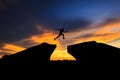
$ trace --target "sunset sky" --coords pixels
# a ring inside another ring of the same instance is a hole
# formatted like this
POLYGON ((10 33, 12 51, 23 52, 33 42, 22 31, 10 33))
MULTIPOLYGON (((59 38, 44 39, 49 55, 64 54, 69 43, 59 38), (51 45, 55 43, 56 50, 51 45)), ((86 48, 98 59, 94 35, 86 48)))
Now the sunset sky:
POLYGON ((4 55, 9 55, 24 50, 28 48, 42 43, 45 42, 52 44, 57 44, 57 47, 51 56, 51 60, 65 60, 63 59, 72 60, 76 60, 72 56, 67 53, 67 46, 70 45, 88 41, 95 41, 104 43, 120 48, 120 0, 0 0, 0 58, 4 55), (68 31, 69 32, 65 33, 65 38, 67 38, 63 40, 62 37, 58 38, 55 42, 54 39, 58 34, 58 32, 56 29, 64 27, 66 31, 68 31))

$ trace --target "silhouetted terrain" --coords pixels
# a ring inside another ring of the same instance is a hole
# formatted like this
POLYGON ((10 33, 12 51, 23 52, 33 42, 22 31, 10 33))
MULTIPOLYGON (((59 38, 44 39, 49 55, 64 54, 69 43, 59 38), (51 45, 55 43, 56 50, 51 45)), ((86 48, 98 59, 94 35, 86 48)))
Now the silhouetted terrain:
POLYGON ((0 64, 38 64, 49 63, 50 61, 50 57, 52 53, 56 47, 56 45, 46 44, 48 43, 43 43, 37 46, 32 47, 25 50, 12 55, 7 56, 7 55, 3 57, 0 61, 0 64))
POLYGON ((78 44, 70 45, 68 46, 68 50, 69 54, 73 55, 76 59, 77 63, 80 63, 82 65, 101 65, 116 64, 120 64, 120 49, 106 44, 100 43, 98 43, 94 41, 89 41, 91 42, 86 42, 78 44))
POLYGON ((76 61, 66 61, 68 60, 62 61, 50 61, 50 57, 54 50, 55 50, 56 46, 54 43, 54 45, 46 43, 43 43, 37 46, 35 46, 25 50, 12 55, 6 56, 5 56, 0 60, 0 64, 38 64, 36 65, 41 64, 42 66, 42 64, 63 65, 77 65, 90 67, 95 66, 93 67, 97 66, 114 65, 112 64, 117 65, 119 65, 120 63, 120 49, 103 43, 98 43, 94 41, 90 41, 88 42, 80 43, 78 44, 68 45, 68 53, 72 55, 72 56, 76 58, 76 61))

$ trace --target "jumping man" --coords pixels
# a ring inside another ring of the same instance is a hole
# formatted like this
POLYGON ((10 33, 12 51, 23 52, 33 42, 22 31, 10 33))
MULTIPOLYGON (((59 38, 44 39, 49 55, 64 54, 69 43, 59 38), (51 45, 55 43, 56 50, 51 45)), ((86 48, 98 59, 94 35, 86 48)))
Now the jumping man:
POLYGON ((59 29, 55 29, 60 31, 58 36, 55 38, 53 39, 55 40, 61 36, 63 36, 63 39, 65 39, 63 32, 68 32, 63 30, 65 29, 63 28, 59 29))

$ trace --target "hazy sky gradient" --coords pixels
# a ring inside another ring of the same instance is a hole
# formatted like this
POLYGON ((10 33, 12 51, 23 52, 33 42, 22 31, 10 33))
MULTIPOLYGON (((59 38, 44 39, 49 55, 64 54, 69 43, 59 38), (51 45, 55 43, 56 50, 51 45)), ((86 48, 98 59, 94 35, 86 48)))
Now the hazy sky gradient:
POLYGON ((70 57, 70 55, 66 55, 65 49, 67 45, 69 45, 86 41, 95 40, 99 42, 103 42, 117 47, 120 47, 120 36, 119 38, 120 32, 120 1, 118 0, 0 0, 0 54, 1 56, 5 54, 11 54, 25 49, 43 42, 47 42, 53 44, 58 44, 59 47, 57 48, 58 52, 58 54, 54 53, 54 58, 59 57, 65 55, 65 57, 70 57), (63 27, 69 32, 65 34, 66 40, 62 40, 60 37, 57 41, 53 41, 53 38, 57 36, 57 31, 54 29, 59 28, 60 28, 63 27), (65 52, 59 52, 60 50, 65 52), (59 25, 59 26, 56 25, 60 24, 59 25), (60 54, 63 53, 65 54, 60 54))

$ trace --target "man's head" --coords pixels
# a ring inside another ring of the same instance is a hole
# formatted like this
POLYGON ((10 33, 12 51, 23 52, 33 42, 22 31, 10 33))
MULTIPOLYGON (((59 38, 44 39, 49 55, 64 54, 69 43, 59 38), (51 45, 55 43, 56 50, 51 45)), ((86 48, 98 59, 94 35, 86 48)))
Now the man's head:
POLYGON ((64 30, 64 28, 61 29, 64 30))

